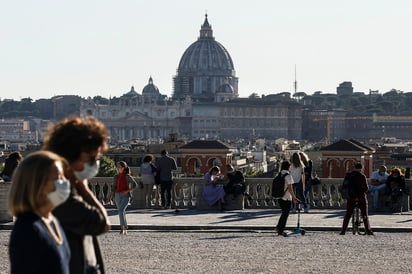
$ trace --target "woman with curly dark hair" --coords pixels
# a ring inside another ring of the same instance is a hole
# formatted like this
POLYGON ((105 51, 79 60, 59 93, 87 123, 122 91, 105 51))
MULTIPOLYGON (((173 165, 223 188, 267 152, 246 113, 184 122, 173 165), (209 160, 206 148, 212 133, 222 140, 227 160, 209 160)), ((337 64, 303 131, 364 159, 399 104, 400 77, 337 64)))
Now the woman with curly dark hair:
POLYGON ((71 192, 68 200, 56 208, 53 213, 60 221, 69 241, 72 256, 70 262, 70 273, 105 273, 102 256, 98 242, 97 235, 107 232, 110 228, 110 224, 106 210, 88 186, 88 179, 94 177, 99 171, 100 160, 101 155, 107 150, 108 133, 106 127, 102 122, 91 116, 80 117, 76 116, 65 118, 50 127, 46 135, 44 142, 43 149, 54 152, 63 157, 69 162, 69 168, 65 173, 66 178, 70 179, 71 188, 71 192))

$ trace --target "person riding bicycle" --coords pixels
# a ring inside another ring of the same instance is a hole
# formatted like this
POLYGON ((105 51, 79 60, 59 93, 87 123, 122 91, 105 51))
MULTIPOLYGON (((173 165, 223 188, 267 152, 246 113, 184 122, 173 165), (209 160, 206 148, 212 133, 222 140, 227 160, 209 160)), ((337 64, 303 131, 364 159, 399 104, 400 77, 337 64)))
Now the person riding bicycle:
POLYGON ((349 197, 347 201, 347 207, 345 216, 343 222, 342 229, 339 235, 345 235, 346 230, 353 212, 356 205, 357 204, 361 211, 366 232, 367 235, 374 235, 370 227, 368 216, 367 194, 368 190, 368 186, 367 179, 365 175, 362 171, 363 167, 361 163, 356 163, 355 168, 352 172, 348 174, 349 178, 349 197))

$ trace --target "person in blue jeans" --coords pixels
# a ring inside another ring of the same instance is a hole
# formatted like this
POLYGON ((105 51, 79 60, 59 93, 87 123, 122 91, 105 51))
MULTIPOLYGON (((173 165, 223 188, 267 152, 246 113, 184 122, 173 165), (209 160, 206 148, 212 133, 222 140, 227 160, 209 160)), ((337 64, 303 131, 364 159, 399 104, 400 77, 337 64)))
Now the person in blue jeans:
POLYGON ((130 169, 127 164, 127 163, 123 161, 119 161, 116 165, 117 170, 117 174, 113 178, 114 183, 113 183, 111 191, 110 200, 112 199, 114 193, 115 201, 118 210, 120 225, 120 234, 127 234, 127 229, 128 227, 126 217, 126 209, 129 204, 131 197, 131 193, 133 189, 137 187, 137 183, 134 178, 130 174, 130 169))
POLYGON ((386 166, 382 165, 383 166, 380 166, 378 170, 373 172, 371 177, 370 180, 369 192, 373 195, 373 209, 374 211, 378 210, 379 202, 379 196, 380 192, 385 193, 386 186, 386 182, 388 178, 389 174, 388 175, 386 166))

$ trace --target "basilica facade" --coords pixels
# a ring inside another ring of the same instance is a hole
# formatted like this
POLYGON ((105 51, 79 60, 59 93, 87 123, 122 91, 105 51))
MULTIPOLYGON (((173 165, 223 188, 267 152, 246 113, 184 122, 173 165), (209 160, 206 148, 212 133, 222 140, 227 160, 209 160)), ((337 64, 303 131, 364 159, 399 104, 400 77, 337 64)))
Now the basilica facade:
POLYGON ((212 28, 206 15, 200 30, 199 38, 185 50, 180 60, 177 73, 173 78, 174 86, 173 94, 170 98, 163 94, 155 84, 153 78, 149 78, 148 83, 139 93, 134 87, 119 97, 110 98, 107 104, 97 103, 91 98, 85 99, 82 103, 80 109, 81 115, 92 115, 103 121, 109 130, 112 142, 117 143, 137 139, 164 139, 173 133, 184 139, 229 139, 257 137, 262 138, 279 138, 300 139, 302 124, 302 107, 284 93, 280 95, 267 96, 260 98, 239 98, 238 87, 238 80, 232 58, 227 49, 214 38, 212 28))

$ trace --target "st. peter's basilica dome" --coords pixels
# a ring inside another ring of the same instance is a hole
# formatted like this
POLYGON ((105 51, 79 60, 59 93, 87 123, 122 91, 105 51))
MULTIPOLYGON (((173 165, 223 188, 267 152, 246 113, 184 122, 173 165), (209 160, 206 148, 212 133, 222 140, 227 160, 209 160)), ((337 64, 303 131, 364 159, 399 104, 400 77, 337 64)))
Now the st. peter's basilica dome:
POLYGON ((238 79, 236 76, 232 59, 229 53, 224 46, 215 40, 211 26, 208 21, 207 15, 205 15, 205 19, 200 31, 200 36, 197 41, 190 45, 183 54, 178 67, 177 74, 174 78, 174 91, 173 98, 183 98, 189 95, 194 99, 212 101, 216 93, 221 85, 228 84, 233 88, 233 97, 238 97, 238 79))

